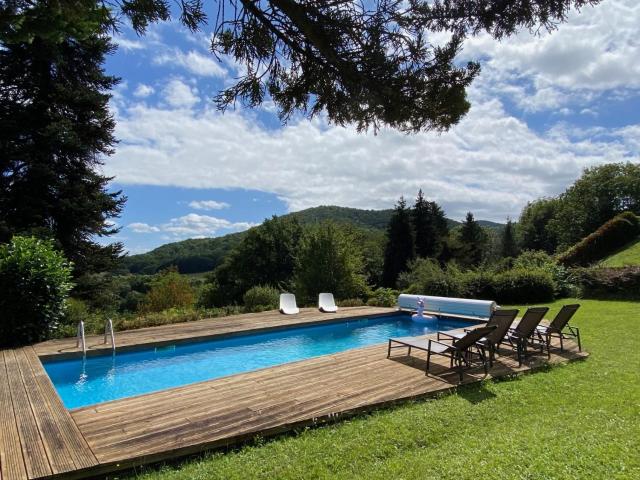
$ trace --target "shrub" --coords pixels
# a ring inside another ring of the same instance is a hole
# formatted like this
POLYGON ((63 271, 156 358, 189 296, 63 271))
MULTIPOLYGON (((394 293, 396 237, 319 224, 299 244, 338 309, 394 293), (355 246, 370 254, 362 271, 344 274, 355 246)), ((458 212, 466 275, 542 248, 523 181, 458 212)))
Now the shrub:
POLYGON ((600 267, 592 268, 581 268, 573 270, 573 274, 576 281, 580 286, 584 297, 598 298, 617 298, 640 299, 640 266, 615 267, 604 268, 600 267))
POLYGON ((435 259, 425 258, 419 258, 410 262, 408 271, 401 273, 398 279, 399 290, 409 293, 450 297, 461 297, 464 293, 464 287, 461 273, 455 265, 451 264, 444 271, 435 259))
POLYGON ((462 276, 462 296, 476 299, 493 300, 496 298, 495 290, 493 285, 495 274, 493 271, 483 270, 475 270, 463 273, 462 276))
POLYGON ((371 306, 384 307, 392 307, 396 306, 399 293, 398 291, 393 289, 387 288, 378 288, 372 292, 370 297, 367 301, 367 305, 371 306))
POLYGON ((554 292, 555 288, 553 279, 550 273, 540 269, 535 270, 529 269, 516 269, 496 274, 492 283, 495 294, 495 300, 500 303, 511 304, 527 304, 545 302, 552 300, 554 296, 554 292))
POLYGON ((244 294, 243 299, 245 310, 249 312, 254 312, 277 309, 279 304, 279 290, 268 285, 259 285, 251 288, 244 294))
POLYGON ((577 296, 577 288, 568 269, 562 265, 558 264, 553 257, 543 251, 527 250, 517 257, 514 261, 513 267, 517 269, 537 269, 545 271, 552 275, 555 290, 553 294, 557 297, 577 296))
POLYGON ((640 233, 640 220, 636 215, 631 212, 624 212, 608 221, 595 231, 560 255, 558 258, 559 263, 566 266, 585 266, 602 259, 613 253, 618 249, 633 241, 640 233))
POLYGON ((0 346, 16 346, 41 341, 47 339, 63 318, 68 294, 72 287, 71 278, 71 265, 62 254, 55 250, 50 242, 37 239, 33 237, 21 237, 17 236, 8 244, 0 245, 0 346))
POLYGON ((364 301, 362 299, 358 298, 354 298, 350 299, 345 299, 336 301, 337 306, 342 307, 360 307, 364 305, 364 301))
POLYGON ((188 278, 179 274, 175 268, 171 268, 157 274, 151 284, 151 288, 140 305, 139 309, 140 313, 160 312, 167 309, 174 308, 186 308, 193 307, 195 298, 194 293, 188 278))

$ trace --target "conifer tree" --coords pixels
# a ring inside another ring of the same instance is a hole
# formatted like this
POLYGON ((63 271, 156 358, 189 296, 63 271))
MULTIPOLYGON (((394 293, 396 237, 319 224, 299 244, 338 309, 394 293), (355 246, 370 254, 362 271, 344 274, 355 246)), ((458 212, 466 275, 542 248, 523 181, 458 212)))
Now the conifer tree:
POLYGON ((410 210, 407 208, 405 199, 401 197, 396 205, 394 213, 389 222, 387 229, 387 241, 385 252, 382 281, 384 286, 392 288, 396 286, 396 282, 399 274, 406 269, 409 261, 414 258, 415 254, 414 239, 414 234, 412 226, 410 210))
POLYGON ((501 253, 504 258, 515 257, 518 255, 518 248, 516 243, 515 234, 515 229, 514 224, 509 218, 502 233, 501 246, 501 253))
POLYGON ((76 275, 109 268, 122 251, 120 243, 103 246, 95 239, 118 232, 108 220, 120 213, 125 200, 120 192, 108 192, 109 178, 98 172, 104 157, 113 153, 114 137, 114 121, 108 109, 109 91, 117 82, 116 78, 105 74, 102 66, 104 59, 114 48, 103 28, 108 14, 103 6, 95 1, 85 0, 77 2, 10 2, 3 4, 0 25, 0 148, 0 241, 7 241, 16 234, 52 238, 74 264, 76 275))
POLYGON ((418 257, 428 257, 433 250, 432 243, 434 239, 433 227, 430 216, 429 202, 424 198, 422 190, 420 189, 413 208, 412 213, 413 226, 415 235, 415 252, 418 257))
POLYGON ((486 234, 476 220, 471 212, 468 212, 460 230, 460 238, 462 250, 462 258, 458 259, 466 266, 477 266, 482 262, 484 250, 488 239, 486 234))
POLYGON ((448 225, 442 209, 436 202, 431 201, 427 201, 424 197, 422 190, 419 190, 412 212, 412 218, 415 235, 415 252, 418 257, 436 257, 439 253, 448 234, 448 225))

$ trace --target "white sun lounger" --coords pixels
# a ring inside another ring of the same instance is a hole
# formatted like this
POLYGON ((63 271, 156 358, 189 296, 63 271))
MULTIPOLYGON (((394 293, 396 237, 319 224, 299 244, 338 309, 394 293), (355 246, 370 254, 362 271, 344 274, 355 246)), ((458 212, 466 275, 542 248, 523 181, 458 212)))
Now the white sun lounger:
POLYGON ((288 293, 284 293, 280 295, 280 312, 288 315, 295 314, 299 313, 299 309, 297 306, 295 296, 296 295, 288 293))
POLYGON ((318 303, 319 310, 326 313, 333 313, 337 312, 338 308, 335 303, 334 297, 332 293, 320 293, 318 303))

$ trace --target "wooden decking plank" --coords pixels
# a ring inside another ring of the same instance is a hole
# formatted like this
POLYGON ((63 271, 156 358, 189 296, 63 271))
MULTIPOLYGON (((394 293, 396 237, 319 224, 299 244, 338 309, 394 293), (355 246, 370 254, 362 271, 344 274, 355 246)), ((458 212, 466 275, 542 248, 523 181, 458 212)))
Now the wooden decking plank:
POLYGON ((75 470, 75 465, 66 446, 59 427, 49 408, 48 399, 40 394, 40 391, 33 375, 31 367, 26 356, 23 349, 16 349, 14 352, 31 409, 32 409, 35 421, 48 457, 51 469, 53 474, 75 470))
POLYGON ((14 350, 4 350, 4 355, 8 378, 9 389, 11 393, 16 421, 25 464, 28 477, 33 478, 48 476, 53 473, 40 433, 29 398, 25 389, 14 350))
POLYGON ((68 471, 88 468, 97 465, 97 460, 93 454, 73 419, 60 400, 48 376, 44 370, 33 348, 28 347, 23 349, 25 358, 31 369, 31 373, 39 394, 44 400, 48 409, 48 413, 61 437, 65 449, 73 464, 74 468, 70 468, 68 471))
POLYGON ((3 353, 0 350, 0 477, 4 480, 12 480, 23 479, 27 477, 27 472, 23 457, 12 399, 9 384, 5 361, 3 353))

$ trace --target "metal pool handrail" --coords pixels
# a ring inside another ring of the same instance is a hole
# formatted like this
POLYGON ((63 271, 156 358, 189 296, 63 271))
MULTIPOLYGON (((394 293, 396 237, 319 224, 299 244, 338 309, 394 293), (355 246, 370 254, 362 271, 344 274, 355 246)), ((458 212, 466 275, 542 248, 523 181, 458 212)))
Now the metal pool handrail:
POLYGON ((107 336, 109 336, 111 340, 112 351, 113 349, 115 352, 116 346, 112 320, 109 317, 105 323, 104 338, 104 344, 108 343, 107 342, 107 336))

